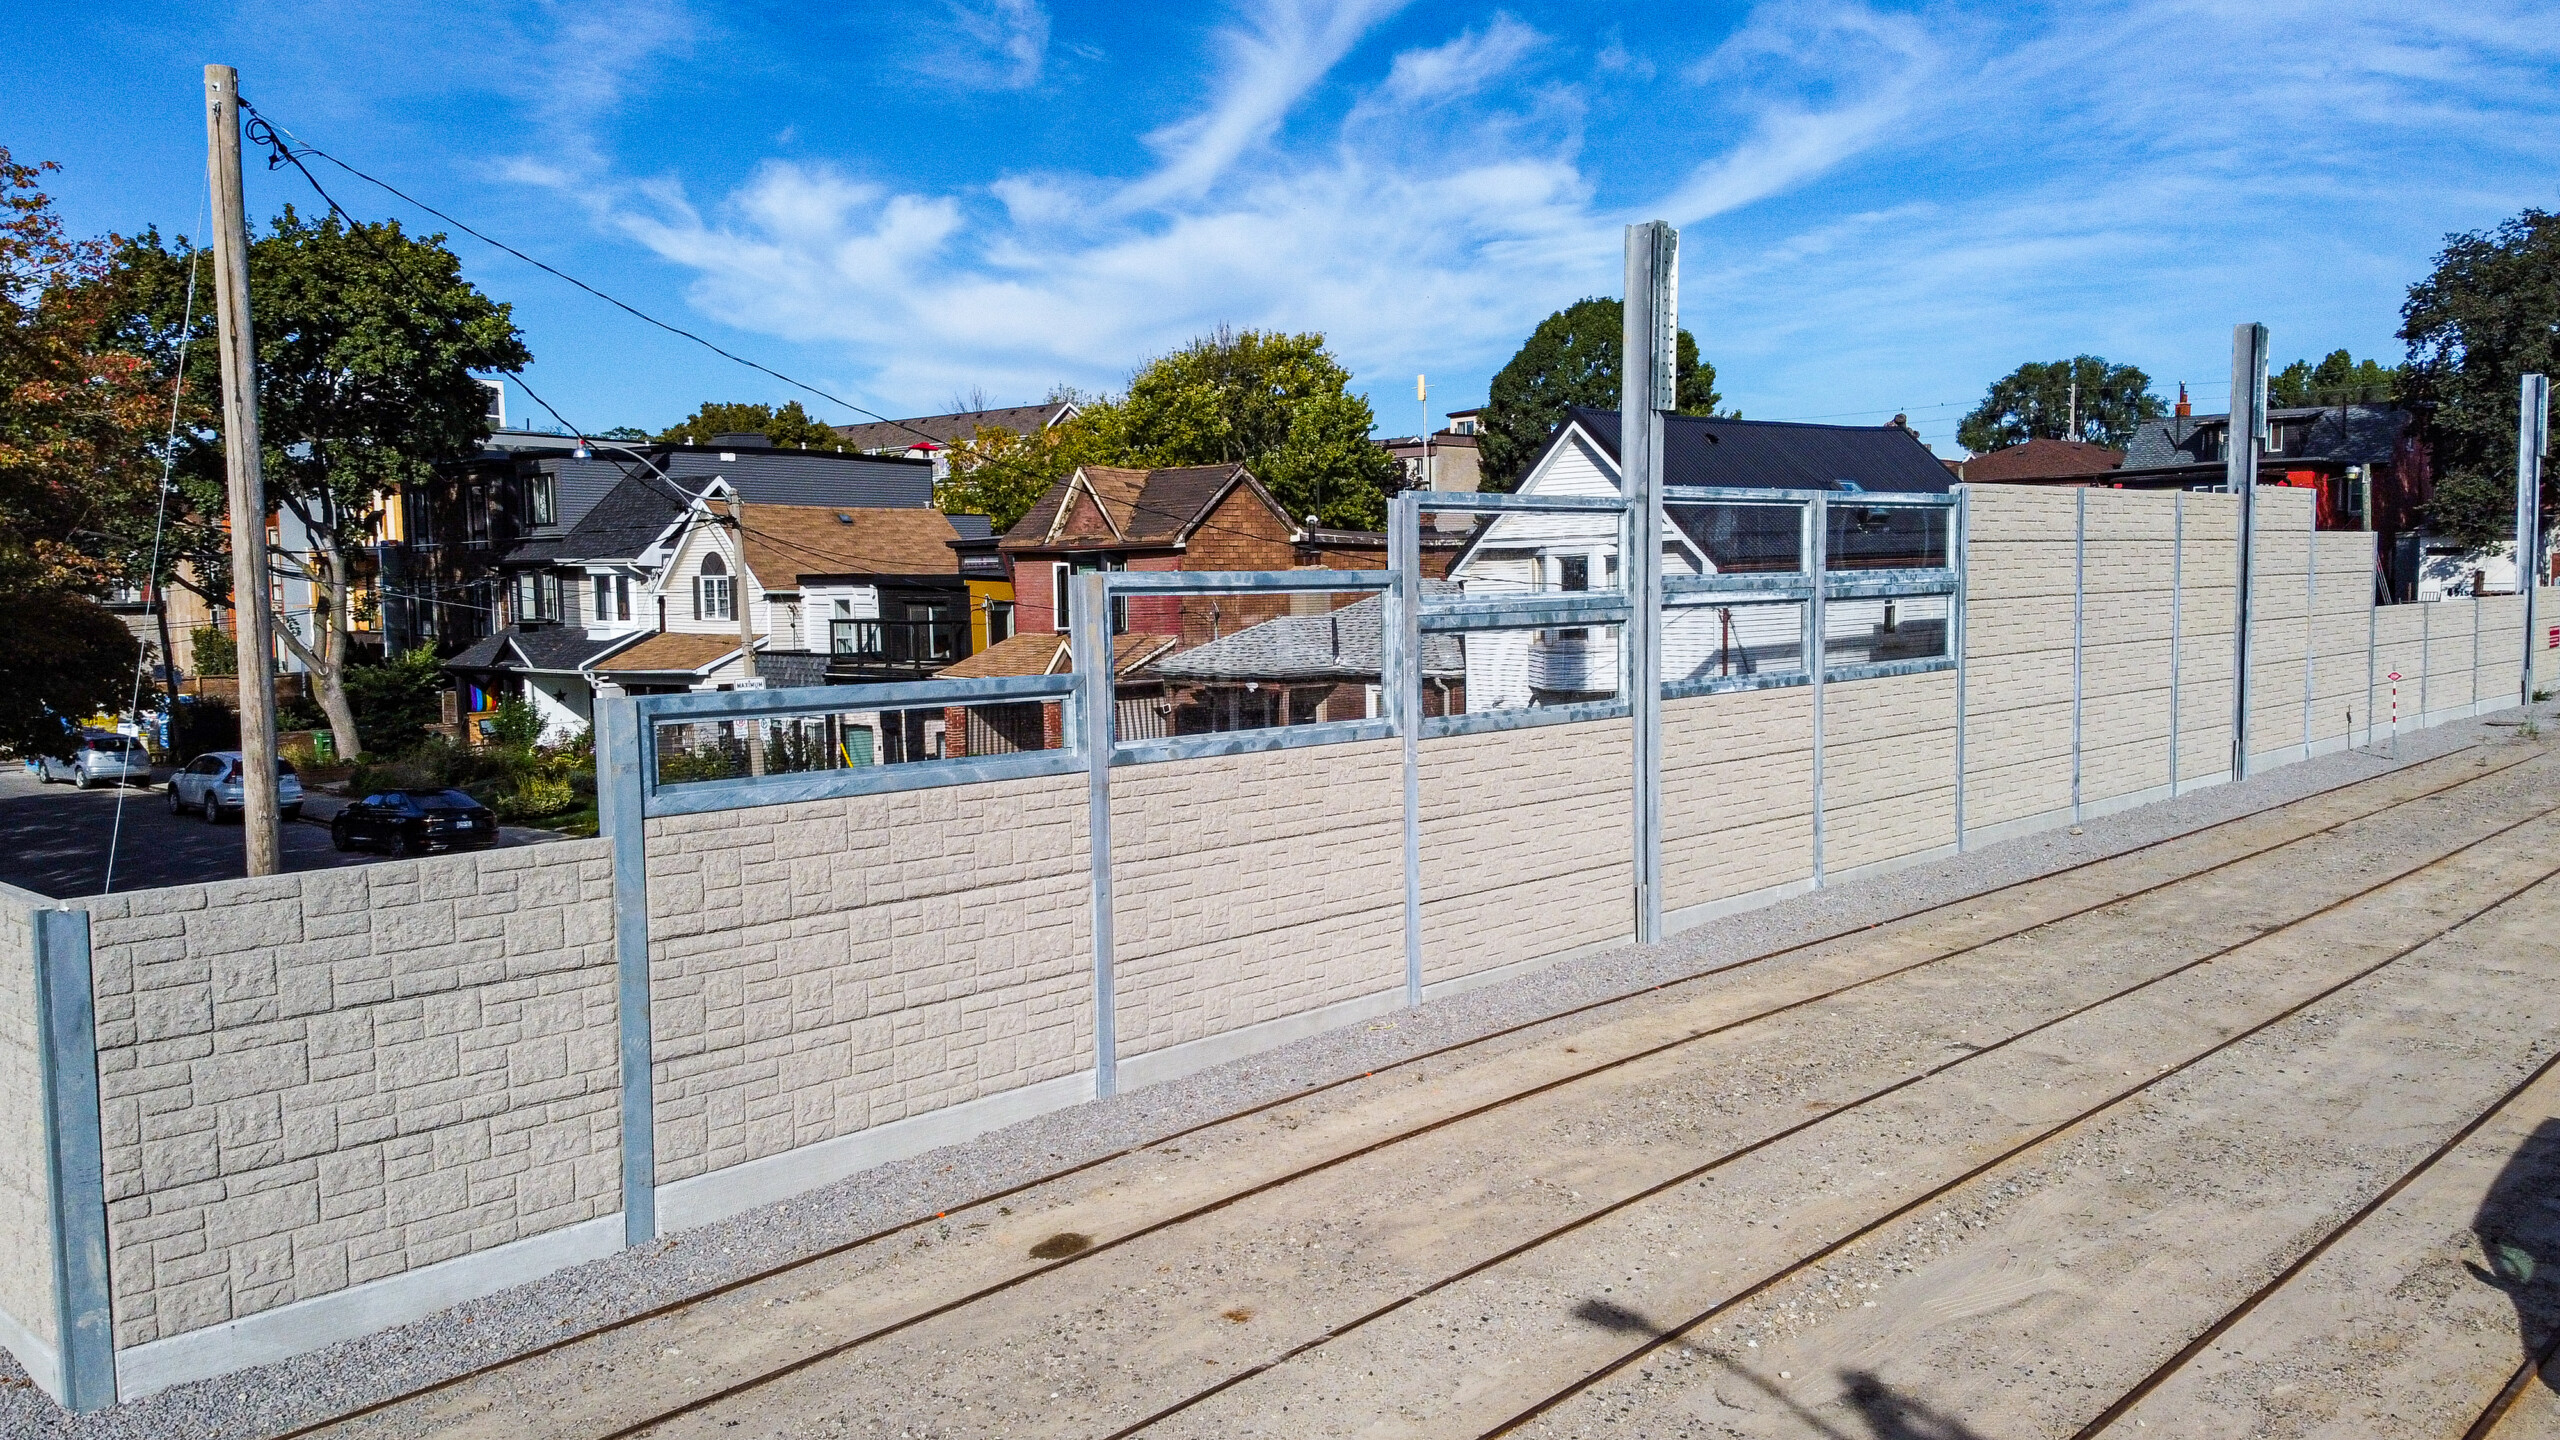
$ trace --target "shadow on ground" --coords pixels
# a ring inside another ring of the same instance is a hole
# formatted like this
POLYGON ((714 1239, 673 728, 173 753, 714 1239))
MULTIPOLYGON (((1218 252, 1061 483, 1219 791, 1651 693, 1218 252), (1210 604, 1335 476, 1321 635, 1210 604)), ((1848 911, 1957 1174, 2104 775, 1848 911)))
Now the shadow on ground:
POLYGON ((2552 1363, 2560 1353, 2560 1119, 2545 1119, 2511 1156, 2475 1214, 2473 1229, 2488 1263, 2464 1262, 2475 1278, 2504 1292, 2516 1308, 2520 1349, 2519 1364, 2538 1363, 2543 1384, 2560 1393, 2560 1367, 2552 1363))
MULTIPOLYGON (((1769 1379, 1736 1360, 1720 1360, 1722 1367, 1787 1409, 1800 1422, 1828 1440, 1986 1440, 1963 1422, 1899 1391, 1872 1372, 1855 1370, 1839 1372, 1846 1405, 1864 1429, 1863 1434, 1843 1429, 1810 1410, 1769 1379)), ((1636 1310, 1612 1302, 1594 1299, 1585 1301, 1573 1311, 1575 1319, 1611 1333, 1667 1339, 1673 1334, 1636 1310)))

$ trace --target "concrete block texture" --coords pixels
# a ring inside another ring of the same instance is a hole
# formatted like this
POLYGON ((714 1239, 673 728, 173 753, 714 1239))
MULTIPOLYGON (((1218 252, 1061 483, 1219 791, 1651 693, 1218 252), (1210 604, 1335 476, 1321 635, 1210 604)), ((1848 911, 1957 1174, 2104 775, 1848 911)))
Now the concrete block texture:
MULTIPOLYGON (((0 1317, 39 1346, 58 1347, 60 1340, 54 1270, 51 1204, 32 910, 53 903, 31 893, 0 886, 0 1235, 10 1239, 0 1250, 0 1317)), ((45 1374, 49 1355, 19 1355, 30 1370, 45 1374)))
POLYGON ((1091 1068, 1094 1059, 1086 776, 1080 774, 833 799, 647 822, 658 1176, 663 1185, 1091 1068))
POLYGON ((1625 937, 1633 930, 1632 724, 1623 718, 1427 739, 1421 743, 1421 871, 1425 981, 1432 983, 1625 937))
POLYGON ((90 899, 109 1232, 118 1347, 143 1345, 614 1213, 620 1207, 610 862, 604 841, 577 841, 90 899))
POLYGON ((1125 1058, 1396 988, 1403 984, 1402 770, 1400 742, 1386 740, 1118 768, 1113 774, 1113 883, 1119 1043, 1125 1058))

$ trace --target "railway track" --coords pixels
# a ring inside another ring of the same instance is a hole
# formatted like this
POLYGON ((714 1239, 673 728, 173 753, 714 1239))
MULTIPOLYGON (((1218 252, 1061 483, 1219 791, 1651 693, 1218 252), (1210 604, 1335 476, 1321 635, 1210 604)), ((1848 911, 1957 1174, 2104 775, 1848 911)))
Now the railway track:
MULTIPOLYGON (((2173 1066, 2139 1080, 1908 1201, 1767 1272, 1731 1296, 1649 1335, 1645 1340, 1479 1433, 1478 1440, 1509 1436, 1632 1365, 1889 1226, 1905 1220, 1985 1177, 2012 1166, 2079 1128, 2409 957, 2469 924, 2560 877, 2560 865, 2506 891, 2421 940, 2396 951, 2173 1066)), ((2308 1263, 2314 1253, 2248 1298, 2237 1311, 2144 1380, 2078 1433, 2081 1440, 2106 1428, 2308 1263)), ((2560 1062, 2555 1055, 2392 1186, 2314 1247, 2323 1251, 2413 1181, 2560 1062)), ((2450 855, 2417 868, 2431 869, 2450 855)))
MULTIPOLYGON (((913 1327, 1243 1201, 1389 1148, 1733 1030, 1765 1022, 1986 948, 2036 933, 2487 782, 2531 760, 2532 755, 2487 769, 2455 763, 2468 757, 2463 753, 2394 774, 2453 769, 2455 774, 2440 784, 2128 889, 2110 886, 2100 898, 1682 1036, 1571 1070, 1563 1075, 1400 1131, 1189 1208, 604 1432, 599 1440, 634 1436, 745 1395, 913 1327)), ((1600 1000, 1524 1024, 1416 1054, 1359 1076, 1346 1077, 1206 1122, 1017 1185, 717 1287, 718 1288, 569 1336, 540 1348, 287 1432, 287 1438, 320 1434, 725 1296, 934 1223, 943 1215, 998 1203, 1048 1184, 1376 1076, 1485 1047, 1511 1035, 1636 1001, 1682 986, 1888 929, 1908 928, 1937 915, 1981 904, 1991 897, 2055 883, 2252 822, 2264 822, 2394 776, 2368 779, 2316 793, 2274 809, 2207 826, 1885 920, 1858 926, 1716 966, 1704 967, 1691 975, 1600 1000)), ((1684 1180, 2187 971, 2264 937, 2262 934, 2210 952, 2018 1032, 1998 1043, 1914 1075, 1725 1154, 1681 1178, 1684 1180)), ((1445 1278, 1115 1433, 1127 1436, 1331 1341, 1484 1267, 1445 1278)), ((2286 923, 2293 927, 2335 911, 2560 809, 2539 811, 2454 850, 2389 876, 2286 923)), ((1624 1199, 1575 1223, 1577 1227, 1641 1201, 1644 1195, 1624 1199)), ((1506 1252, 1507 1256, 1553 1239, 1553 1234, 1506 1252)), ((1680 1182, 1675 1180, 1645 1191, 1646 1196, 1680 1182)))

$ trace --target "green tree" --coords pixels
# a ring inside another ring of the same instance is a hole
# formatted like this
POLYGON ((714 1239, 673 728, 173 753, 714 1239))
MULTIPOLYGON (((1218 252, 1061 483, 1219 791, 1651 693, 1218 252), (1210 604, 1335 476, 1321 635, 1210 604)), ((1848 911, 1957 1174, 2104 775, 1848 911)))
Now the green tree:
POLYGON ((1155 467, 1242 461, 1296 520, 1312 514, 1329 526, 1382 529, 1395 462, 1368 438, 1375 419, 1366 400, 1348 393, 1349 374, 1325 347, 1324 336, 1222 328, 1140 368, 1123 398, 1089 402, 1080 415, 1060 428, 1056 444, 1067 465, 1094 463, 1155 467))
POLYGON ((721 434, 762 434, 776 447, 790 448, 835 449, 844 442, 832 427, 809 416, 798 401, 789 401, 778 408, 753 402, 703 402, 689 418, 659 433, 657 441, 709 446, 721 434))
POLYGON ((1991 385, 1983 402, 1960 423, 1957 439, 1968 450, 1978 455, 2036 438, 2069 439, 2121 449, 2129 442, 2140 422, 2167 414, 2167 407, 2150 389, 2150 378, 2136 366, 2111 364, 2102 358, 2085 354, 2065 360, 2026 363, 1991 385))
POLYGON ((109 585, 142 578, 132 561, 138 537, 146 547, 159 480, 157 451, 169 401, 147 359, 112 343, 105 278, 111 272, 114 241, 68 239, 39 182, 51 165, 23 165, 0 147, 0 614, 0 745, 24 752, 50 748, 62 739, 66 720, 125 707, 139 651, 123 624, 96 602, 109 585))
POLYGON ((972 436, 954 443, 948 451, 948 474, 935 485, 935 505, 947 514, 985 514, 998 534, 1008 530, 1053 486, 1067 477, 1091 449, 1089 431, 1054 425, 1029 436, 1002 427, 982 426, 972 436))
MULTIPOLYGON (((272 569, 312 584, 313 614, 283 617, 276 636, 318 680, 319 700, 341 754, 362 753, 362 733, 344 683, 354 654, 351 627, 361 600, 358 567, 388 496, 431 479, 437 466, 473 455, 485 437, 486 394, 474 372, 519 370, 531 358, 511 320, 511 311, 470 284, 440 235, 410 237, 395 221, 349 227, 334 216, 313 224, 288 207, 250 247, 248 264, 267 492, 271 503, 298 522, 300 546, 271 548, 272 569)), ((188 268, 210 261, 204 252, 162 246, 155 233, 123 248, 116 288, 133 306, 132 331, 158 333, 178 310, 188 268)), ((182 469, 199 516, 220 517, 225 503, 217 457, 207 442, 182 469)), ((189 389, 218 393, 217 347, 200 343, 188 353, 189 389)), ((212 323, 199 306, 198 339, 210 336, 212 323)), ((212 294, 209 280, 199 280, 198 298, 212 294)))
MULTIPOLYGON (((2434 532, 2457 543, 2481 547, 2514 538, 2515 438, 2521 375, 2560 371, 2560 215, 2530 209, 2486 232, 2450 235, 2429 276, 2411 287, 2402 312, 2407 358, 2401 372, 2404 398, 2419 414, 2430 444, 2437 486, 2427 514, 2434 532)), ((2547 465, 2542 513, 2550 521, 2560 477, 2547 465)))
MULTIPOLYGON (((1623 301, 1615 298, 1586 298, 1545 318, 1492 381, 1479 439, 1484 489, 1511 492, 1525 477, 1526 469, 1570 405, 1615 412, 1622 404, 1623 301)), ((1683 328, 1676 338, 1677 414, 1714 415, 1721 397, 1715 389, 1716 369, 1700 359, 1695 338, 1683 328)))
POLYGON ((2397 395, 2400 376, 2396 367, 2385 367, 2372 360, 2355 361, 2348 350, 2338 349, 2316 364, 2302 359, 2269 374, 2268 394, 2270 407, 2294 407, 2390 403, 2397 395))

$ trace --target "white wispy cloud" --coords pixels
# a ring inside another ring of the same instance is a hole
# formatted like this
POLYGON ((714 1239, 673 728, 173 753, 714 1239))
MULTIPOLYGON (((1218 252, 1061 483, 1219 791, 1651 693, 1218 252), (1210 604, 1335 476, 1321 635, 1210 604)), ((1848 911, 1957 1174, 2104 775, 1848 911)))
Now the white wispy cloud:
POLYGON ((725 196, 554 171, 604 223, 695 275, 693 303, 728 324, 846 353, 875 404, 928 404, 967 386, 1029 396, 1058 380, 1113 386, 1137 363, 1219 322, 1324 330, 1356 373, 1490 374, 1538 317, 1580 295, 1616 290, 1619 223, 1659 215, 1684 225, 1684 318, 1719 365, 1726 394, 1760 416, 1919 406, 1971 392, 2021 359, 2096 349, 2176 379, 2181 335, 2224 344, 2233 306, 2252 304, 2309 350, 2386 336, 2395 302, 2387 272, 2440 232, 2514 210, 2513 175, 2560 169, 2559 40, 2519 2, 2426 16, 2384 4, 2158 0, 2020 19, 1770 2, 1690 54, 1577 51, 1511 12, 1485 12, 1399 54, 1364 47, 1397 0, 1285 0, 1212 35, 1202 97, 1188 118, 1141 135, 1153 163, 1129 176, 1053 170, 990 175, 978 186, 930 189, 883 178, 875 156, 846 167, 772 160, 725 196), (1659 63, 1640 105, 1669 122, 1635 168, 1585 157, 1581 76, 1597 64, 1625 86, 1659 63), (2364 337, 2331 334, 2349 302, 2371 308, 2384 298, 2364 337), (2163 36, 2219 36, 2162 60, 2163 36))
POLYGON ((1039 82, 1044 72, 1051 35, 1051 17, 1038 0, 945 0, 949 27, 944 43, 925 46, 916 63, 933 77, 972 88, 996 90, 1025 89, 1039 82))

